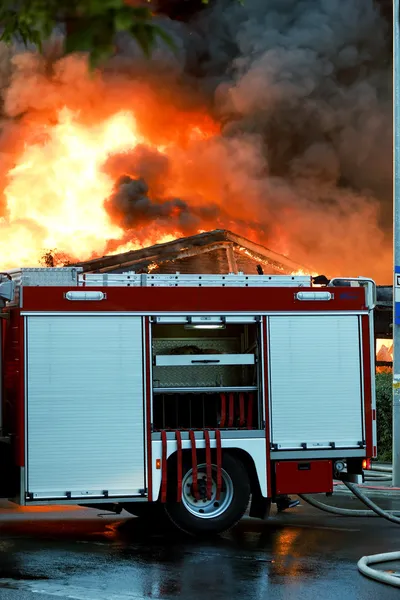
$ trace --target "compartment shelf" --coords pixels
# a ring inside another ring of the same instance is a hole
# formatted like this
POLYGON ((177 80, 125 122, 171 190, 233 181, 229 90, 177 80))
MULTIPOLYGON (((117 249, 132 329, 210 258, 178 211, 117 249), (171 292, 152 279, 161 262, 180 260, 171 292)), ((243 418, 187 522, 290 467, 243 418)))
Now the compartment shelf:
POLYGON ((257 386, 247 386, 225 387, 175 387, 171 388, 165 387, 154 387, 153 390, 154 394, 174 394, 197 393, 215 393, 244 392, 257 391, 257 386))
POLYGON ((156 355, 154 362, 155 366, 163 367, 186 366, 204 366, 239 365, 255 365, 255 354, 207 354, 189 355, 183 354, 181 355, 156 355))

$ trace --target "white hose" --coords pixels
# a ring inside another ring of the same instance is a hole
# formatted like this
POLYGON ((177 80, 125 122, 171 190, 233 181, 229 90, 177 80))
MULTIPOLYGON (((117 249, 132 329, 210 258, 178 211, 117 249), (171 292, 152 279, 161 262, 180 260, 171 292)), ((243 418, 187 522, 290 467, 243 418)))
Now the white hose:
POLYGON ((374 467, 370 470, 364 471, 365 481, 392 481, 392 467, 374 467))
POLYGON ((392 466, 374 465, 371 470, 383 472, 390 473, 393 471, 393 467, 392 466))
MULTIPOLYGON (((342 516, 363 517, 376 517, 380 516, 375 511, 371 510, 350 509, 346 509, 329 505, 321 502, 312 497, 307 495, 299 494, 302 499, 312 506, 326 512, 333 514, 342 516)), ((393 515, 400 516, 400 512, 389 512, 393 515)))
POLYGON ((384 510, 377 505, 363 492, 354 484, 346 481, 343 482, 354 495, 362 502, 378 515, 385 519, 397 524, 400 524, 400 518, 391 513, 384 510))
POLYGON ((365 556, 360 559, 357 564, 359 570, 362 574, 379 582, 391 585, 396 587, 400 587, 400 578, 394 575, 385 572, 370 568, 368 565, 391 561, 400 560, 400 552, 393 552, 373 555, 369 556, 365 556))
MULTIPOLYGON (((398 513, 384 511, 367 497, 356 485, 345 481, 343 482, 354 495, 361 501, 368 506, 371 510, 359 510, 341 509, 337 507, 332 507, 307 496, 301 495, 300 497, 313 506, 322 510, 335 514, 351 516, 378 516, 400 525, 400 518, 397 517, 398 513)), ((400 560, 400 551, 396 552, 386 553, 362 557, 357 564, 359 571, 365 576, 373 579, 379 582, 396 587, 400 587, 400 578, 394 575, 371 568, 367 565, 400 560)))

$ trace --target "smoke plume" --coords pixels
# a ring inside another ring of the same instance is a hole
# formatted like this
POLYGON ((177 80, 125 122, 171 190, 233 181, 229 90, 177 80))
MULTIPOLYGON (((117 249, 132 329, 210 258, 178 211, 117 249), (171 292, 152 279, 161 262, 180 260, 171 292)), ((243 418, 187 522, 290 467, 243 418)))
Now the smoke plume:
POLYGON ((218 227, 230 228, 329 275, 369 275, 381 282, 391 281, 391 219, 392 155, 390 28, 373 0, 248 0, 243 5, 227 0, 218 0, 178 22, 164 15, 156 18, 176 42, 174 51, 161 40, 150 61, 144 58, 135 41, 123 33, 116 39, 116 54, 96 75, 89 75, 85 56, 61 57, 57 36, 49 46, 47 58, 31 52, 10 52, 3 48, 0 58, 0 86, 2 114, 0 186, 6 187, 8 171, 28 139, 45 134, 64 106, 78 113, 80 121, 89 127, 119 111, 133 111, 141 141, 133 151, 112 154, 101 168, 116 183, 104 206, 116 225, 125 230, 124 238, 147 239, 150 230, 185 234, 218 227))
POLYGON ((154 201, 148 194, 150 189, 144 179, 133 179, 125 174, 117 181, 114 191, 106 203, 106 208, 120 226, 124 229, 147 226, 151 223, 159 227, 168 226, 170 219, 174 220, 175 226, 185 234, 189 234, 198 229, 207 222, 212 223, 218 215, 218 209, 211 206, 201 207, 191 207, 184 201, 176 198, 159 201, 154 201))

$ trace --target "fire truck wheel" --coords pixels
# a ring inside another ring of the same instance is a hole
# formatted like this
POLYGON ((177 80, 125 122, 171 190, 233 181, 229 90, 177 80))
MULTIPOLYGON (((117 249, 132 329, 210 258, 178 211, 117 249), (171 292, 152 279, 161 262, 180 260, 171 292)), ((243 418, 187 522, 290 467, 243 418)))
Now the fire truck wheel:
MULTIPOLYGON (((198 498, 194 497, 193 482, 193 473, 191 461, 184 462, 183 467, 182 490, 182 499, 181 503, 168 501, 165 508, 167 514, 175 525, 185 532, 194 535, 214 534, 221 533, 229 529, 237 523, 246 511, 250 498, 250 484, 246 469, 242 462, 226 453, 222 461, 222 486, 220 497, 217 498, 217 466, 212 464, 212 482, 211 499, 207 499, 207 476, 205 463, 198 464, 198 498)), ((170 481, 174 478, 169 476, 170 481)))

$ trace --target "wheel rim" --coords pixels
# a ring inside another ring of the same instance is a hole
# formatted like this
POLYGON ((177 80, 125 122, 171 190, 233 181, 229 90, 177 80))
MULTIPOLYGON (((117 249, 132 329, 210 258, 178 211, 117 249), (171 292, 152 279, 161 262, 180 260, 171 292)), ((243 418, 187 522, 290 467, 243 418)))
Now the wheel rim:
POLYGON ((216 467, 212 464, 212 480, 211 499, 207 500, 206 489, 207 477, 206 464, 202 464, 197 466, 198 476, 198 486, 200 499, 196 499, 193 494, 193 471, 191 468, 184 476, 182 482, 182 502, 186 509, 192 514, 200 518, 205 519, 215 518, 222 514, 226 510, 233 500, 233 483, 228 473, 221 468, 222 482, 220 497, 217 501, 217 488, 216 479, 217 471, 216 467))

